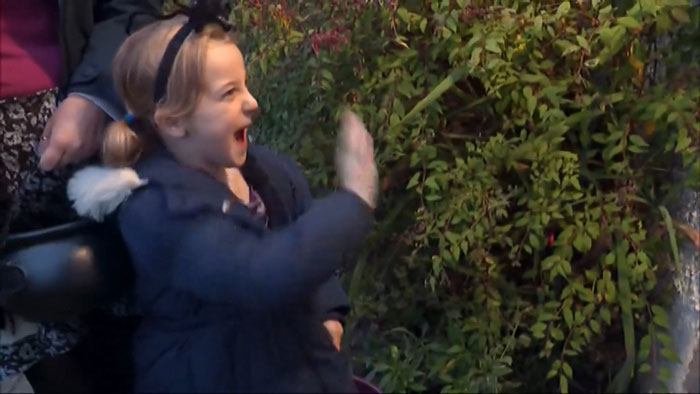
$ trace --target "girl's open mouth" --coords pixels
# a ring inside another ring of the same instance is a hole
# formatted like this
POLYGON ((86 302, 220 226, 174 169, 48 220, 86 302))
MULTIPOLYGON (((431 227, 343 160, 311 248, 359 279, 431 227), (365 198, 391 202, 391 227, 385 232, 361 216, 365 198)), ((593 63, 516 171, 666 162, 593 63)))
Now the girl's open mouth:
POLYGON ((234 133, 234 138, 237 142, 242 143, 246 143, 247 127, 244 128, 239 130, 234 133))

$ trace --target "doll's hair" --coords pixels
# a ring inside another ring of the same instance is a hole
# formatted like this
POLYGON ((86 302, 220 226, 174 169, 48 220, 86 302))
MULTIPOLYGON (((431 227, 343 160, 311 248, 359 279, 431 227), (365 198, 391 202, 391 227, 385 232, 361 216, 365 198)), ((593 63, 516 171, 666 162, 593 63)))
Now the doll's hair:
POLYGON ((188 21, 186 16, 178 16, 148 25, 128 37, 119 49, 114 59, 112 69, 114 83, 118 94, 127 108, 128 116, 123 120, 117 120, 109 125, 104 136, 101 153, 103 162, 108 165, 116 167, 131 166, 138 160, 146 145, 158 138, 154 116, 157 111, 168 117, 177 118, 190 115, 195 109, 204 90, 204 64, 208 43, 213 40, 235 43, 234 38, 216 23, 208 24, 199 32, 193 32, 185 39, 176 56, 168 80, 164 96, 157 103, 153 100, 155 82, 161 60, 168 44, 175 34, 188 21))

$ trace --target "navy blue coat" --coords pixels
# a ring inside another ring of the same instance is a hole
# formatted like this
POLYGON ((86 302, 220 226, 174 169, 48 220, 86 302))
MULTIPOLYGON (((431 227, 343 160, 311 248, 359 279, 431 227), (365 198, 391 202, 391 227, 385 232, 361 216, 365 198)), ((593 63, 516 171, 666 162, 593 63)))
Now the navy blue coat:
POLYGON ((237 202, 227 187, 206 174, 179 164, 163 148, 146 157, 134 169, 150 183, 136 191, 120 208, 117 215, 118 223, 132 258, 136 274, 135 293, 137 303, 145 316, 134 340, 135 388, 138 392, 353 392, 349 361, 342 352, 337 352, 322 322, 348 311, 347 299, 334 273, 340 265, 344 253, 356 251, 372 226, 371 208, 357 196, 347 191, 336 192, 325 198, 312 201, 307 183, 302 173, 290 159, 257 146, 251 146, 242 173, 264 201, 270 220, 269 229, 244 206, 237 202))

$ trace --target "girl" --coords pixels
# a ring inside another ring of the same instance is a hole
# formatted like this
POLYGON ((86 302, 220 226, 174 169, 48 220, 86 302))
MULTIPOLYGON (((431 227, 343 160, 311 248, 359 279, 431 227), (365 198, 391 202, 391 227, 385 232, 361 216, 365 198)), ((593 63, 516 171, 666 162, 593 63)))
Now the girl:
POLYGON ((144 318, 134 340, 136 392, 353 392, 350 364, 335 347, 323 322, 337 321, 347 309, 346 299, 333 273, 339 267, 343 253, 357 248, 371 227, 377 177, 371 138, 355 115, 347 113, 342 124, 336 159, 342 190, 312 203, 308 186, 296 164, 259 146, 248 146, 247 132, 258 106, 246 86, 246 75, 242 54, 220 24, 179 17, 146 26, 125 41, 114 61, 114 80, 131 116, 109 127, 103 146, 103 160, 115 170, 89 168, 78 173, 68 187, 78 213, 100 219, 122 200, 113 196, 130 196, 121 205, 115 216, 132 258, 136 273, 135 296, 144 318))

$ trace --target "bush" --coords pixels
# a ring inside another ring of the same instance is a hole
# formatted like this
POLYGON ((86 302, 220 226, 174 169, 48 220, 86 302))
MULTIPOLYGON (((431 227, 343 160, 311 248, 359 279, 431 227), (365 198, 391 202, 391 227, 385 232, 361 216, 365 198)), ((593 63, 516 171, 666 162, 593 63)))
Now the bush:
POLYGON ((672 276, 679 265, 668 205, 682 186, 700 186, 699 139, 698 8, 690 9, 685 0, 669 0, 553 2, 454 0, 356 1, 286 1, 248 0, 234 6, 232 17, 240 30, 241 45, 247 55, 250 84, 262 110, 254 135, 256 140, 291 154, 304 166, 317 192, 333 188, 334 131, 342 108, 348 106, 360 114, 374 136, 381 179, 382 200, 376 229, 355 266, 346 273, 353 305, 353 317, 346 343, 354 352, 357 370, 378 382, 384 390, 501 391, 599 391, 626 388, 634 374, 646 373, 660 357, 674 359, 665 310, 672 276), (677 164, 688 175, 680 179, 672 169, 677 164))

